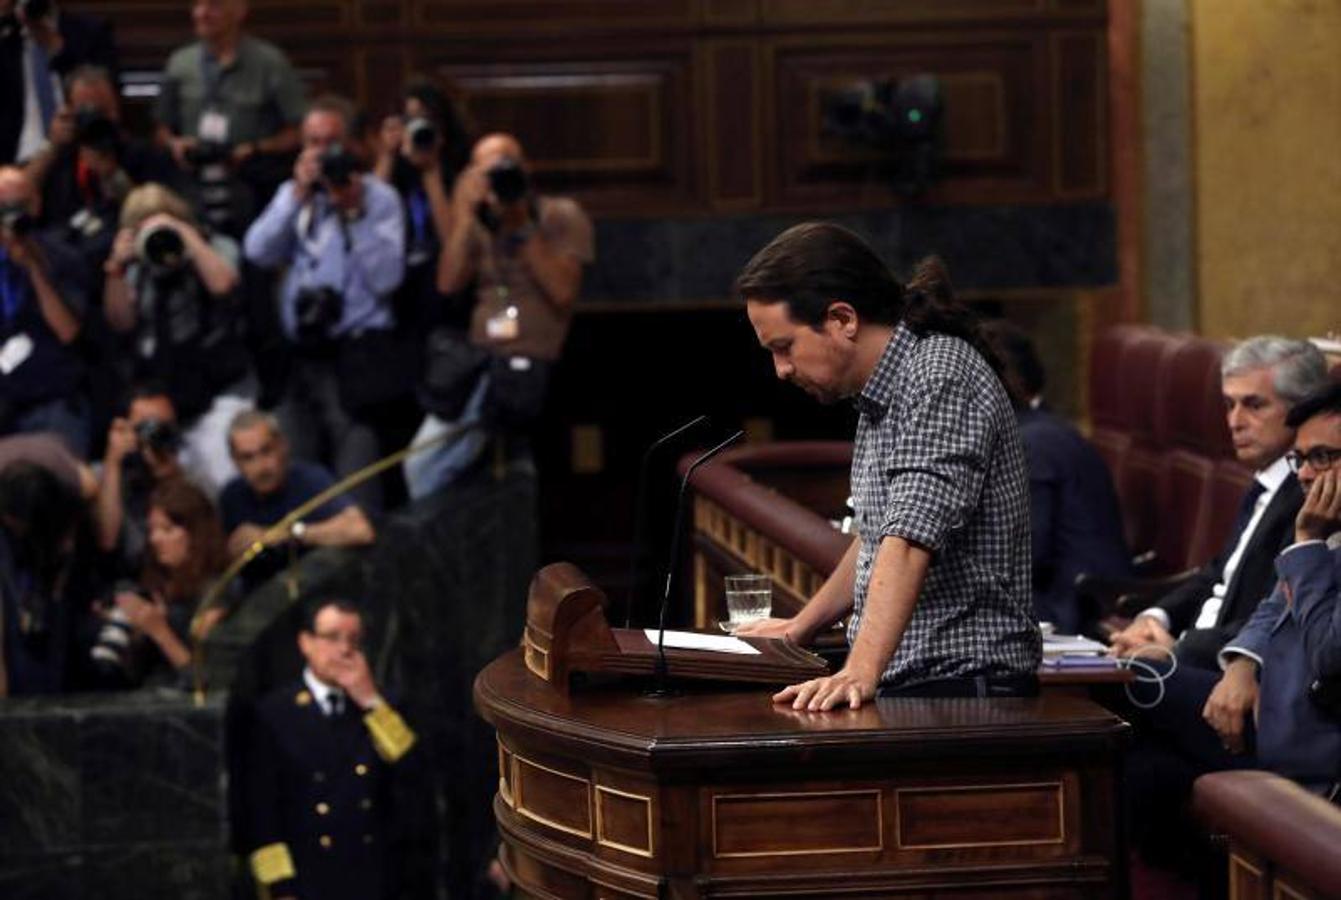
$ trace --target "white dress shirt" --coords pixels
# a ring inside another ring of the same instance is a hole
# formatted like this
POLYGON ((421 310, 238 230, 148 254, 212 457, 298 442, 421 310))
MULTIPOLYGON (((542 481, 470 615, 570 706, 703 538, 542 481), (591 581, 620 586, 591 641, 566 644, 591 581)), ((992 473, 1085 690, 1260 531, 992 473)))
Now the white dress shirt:
MULTIPOLYGON (((1220 579, 1213 587, 1210 595, 1204 601, 1192 628, 1210 628, 1216 624, 1229 585, 1232 581, 1244 554, 1266 510, 1280 488, 1290 475, 1289 465, 1283 456, 1254 475, 1255 481, 1264 488, 1257 498, 1251 515, 1239 538, 1234 550, 1226 561, 1220 579)), ((1160 607, 1152 607, 1139 614, 1154 618, 1168 631, 1171 624, 1168 614, 1160 607)))

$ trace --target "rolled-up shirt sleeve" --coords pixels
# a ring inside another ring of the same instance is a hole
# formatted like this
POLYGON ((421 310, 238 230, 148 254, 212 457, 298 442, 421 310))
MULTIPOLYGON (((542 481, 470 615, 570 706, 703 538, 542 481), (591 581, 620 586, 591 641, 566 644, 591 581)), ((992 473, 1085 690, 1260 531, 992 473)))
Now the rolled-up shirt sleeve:
POLYGON ((967 524, 978 505, 995 437, 991 412, 959 379, 949 376, 931 381, 914 396, 904 396, 900 402, 910 404, 903 414, 901 427, 886 473, 890 481, 889 501, 881 527, 882 535, 902 538, 933 551, 942 548, 951 533, 967 524))

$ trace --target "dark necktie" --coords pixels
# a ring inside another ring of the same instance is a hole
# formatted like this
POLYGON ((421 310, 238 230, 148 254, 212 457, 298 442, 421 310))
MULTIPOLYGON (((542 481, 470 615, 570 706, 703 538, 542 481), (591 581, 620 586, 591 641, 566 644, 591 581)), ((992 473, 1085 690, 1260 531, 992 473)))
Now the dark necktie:
POLYGON ((1251 520, 1258 500, 1266 490, 1264 485, 1259 481, 1254 479, 1253 483, 1245 493, 1238 511, 1225 556, 1226 561, 1237 546, 1245 529, 1251 520))
POLYGON ((343 711, 344 703, 344 699, 341 693, 332 691, 327 695, 326 702, 326 713, 328 717, 335 717, 340 715, 343 711))

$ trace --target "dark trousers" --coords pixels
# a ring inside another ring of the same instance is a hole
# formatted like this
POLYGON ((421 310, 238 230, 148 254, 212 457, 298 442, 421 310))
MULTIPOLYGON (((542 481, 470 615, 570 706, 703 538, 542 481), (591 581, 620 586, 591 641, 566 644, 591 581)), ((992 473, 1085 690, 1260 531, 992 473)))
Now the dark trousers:
MULTIPOLYGON (((377 461, 379 457, 379 442, 371 424, 350 415, 342 406, 334 358, 295 357, 283 398, 276 412, 296 456, 328 465, 339 479, 377 461)), ((351 491, 351 496, 369 514, 379 513, 383 507, 380 479, 372 478, 351 491)))
POLYGON ((970 676, 936 679, 905 685, 882 686, 878 691, 880 697, 923 697, 972 698, 1025 697, 1037 696, 1039 689, 1037 676, 1031 673, 1023 675, 1003 676, 970 676))

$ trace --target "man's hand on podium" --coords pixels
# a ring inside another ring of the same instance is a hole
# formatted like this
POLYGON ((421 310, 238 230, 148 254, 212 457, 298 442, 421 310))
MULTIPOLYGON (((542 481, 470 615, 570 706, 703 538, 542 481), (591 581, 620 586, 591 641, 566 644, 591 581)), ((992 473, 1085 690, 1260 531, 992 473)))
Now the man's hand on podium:
POLYGON ((746 636, 789 640, 794 643, 800 643, 794 618, 762 618, 740 623, 734 632, 738 636, 746 636))
POLYGON ((790 703, 794 710, 827 711, 845 704, 852 709, 859 709, 863 703, 874 699, 880 675, 864 675, 846 667, 833 675, 814 679, 785 688, 772 697, 774 703, 790 703))

